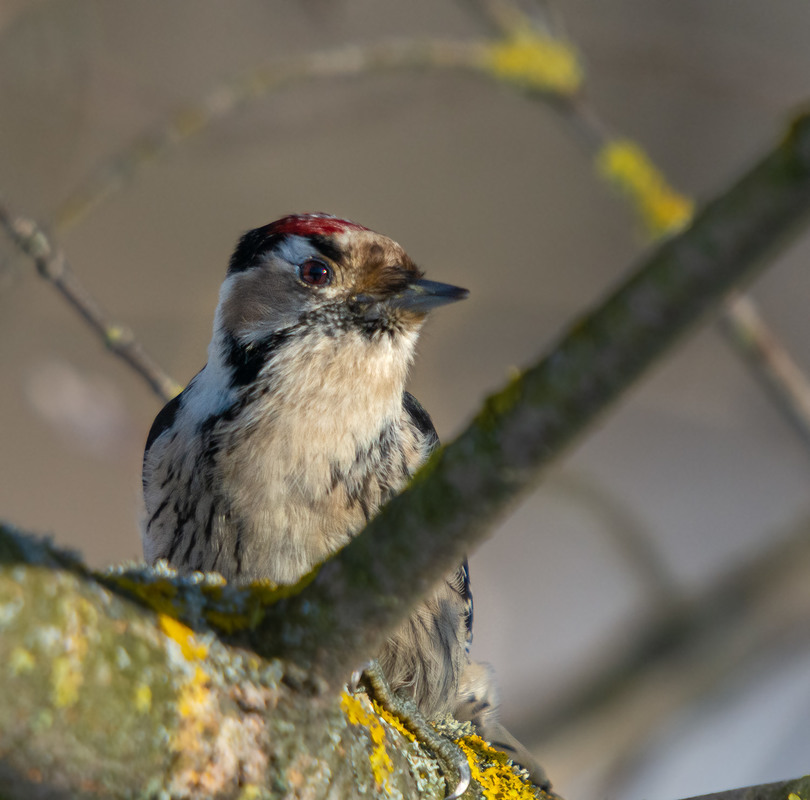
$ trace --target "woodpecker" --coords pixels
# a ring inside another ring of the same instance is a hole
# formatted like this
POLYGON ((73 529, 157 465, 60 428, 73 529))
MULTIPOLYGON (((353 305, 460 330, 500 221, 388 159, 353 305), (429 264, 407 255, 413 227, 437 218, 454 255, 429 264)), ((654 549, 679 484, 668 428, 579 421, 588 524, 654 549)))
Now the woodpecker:
MULTIPOLYGON (((321 213, 289 216, 243 234, 231 258, 216 310, 207 363, 182 392, 160 411, 149 432, 143 464, 145 523, 142 533, 145 558, 150 564, 162 558, 180 571, 217 571, 230 581, 246 582, 262 578, 289 585, 346 544, 410 478, 439 442, 429 415, 404 387, 420 330, 430 310, 466 298, 466 289, 425 279, 422 272, 397 243, 358 224, 321 213)), ((463 680, 472 633, 472 597, 466 561, 450 572, 385 644, 377 659, 392 690, 410 695, 424 716, 433 721, 463 706, 472 707, 483 693, 478 678, 463 680)))

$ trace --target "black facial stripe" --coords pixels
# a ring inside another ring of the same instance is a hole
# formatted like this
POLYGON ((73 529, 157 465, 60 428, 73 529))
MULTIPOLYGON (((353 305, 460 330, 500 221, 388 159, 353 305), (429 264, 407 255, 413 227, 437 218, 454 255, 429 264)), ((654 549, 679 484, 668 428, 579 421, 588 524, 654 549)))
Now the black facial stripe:
POLYGON ((245 271, 258 265, 261 254, 277 247, 281 239, 280 234, 269 234, 262 228, 257 228, 246 233, 241 237, 230 260, 227 275, 245 271))
POLYGON ((341 257, 341 251, 335 244, 332 238, 319 235, 312 235, 308 237, 309 242, 325 257, 336 263, 340 261, 341 257))
POLYGON ((225 362, 232 369, 231 386, 243 386, 254 382, 262 368, 272 356, 273 352, 289 337, 289 331, 283 330, 271 334, 263 339, 244 345, 238 342, 236 338, 229 334, 226 339, 225 362))
MULTIPOLYGON (((286 234, 268 233, 266 228, 258 228, 246 232, 240 239, 229 261, 228 275, 245 271, 259 265, 261 255, 278 247, 286 234)), ((311 244, 325 257, 337 263, 341 257, 341 252, 331 237, 315 234, 307 237, 311 244)))

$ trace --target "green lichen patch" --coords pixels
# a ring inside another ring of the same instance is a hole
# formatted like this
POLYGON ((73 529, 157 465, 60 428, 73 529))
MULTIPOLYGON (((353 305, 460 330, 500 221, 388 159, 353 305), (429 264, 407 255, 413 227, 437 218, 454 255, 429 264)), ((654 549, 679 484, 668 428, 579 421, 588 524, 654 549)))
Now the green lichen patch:
POLYGON ((221 576, 214 573, 180 574, 162 561, 155 566, 131 565, 109 569, 97 577, 112 590, 121 591, 155 611, 182 620, 193 628, 211 628, 220 633, 230 635, 254 629, 261 623, 267 608, 282 599, 296 595, 313 581, 319 569, 318 565, 293 585, 278 585, 268 581, 257 581, 250 584, 227 584, 221 576))

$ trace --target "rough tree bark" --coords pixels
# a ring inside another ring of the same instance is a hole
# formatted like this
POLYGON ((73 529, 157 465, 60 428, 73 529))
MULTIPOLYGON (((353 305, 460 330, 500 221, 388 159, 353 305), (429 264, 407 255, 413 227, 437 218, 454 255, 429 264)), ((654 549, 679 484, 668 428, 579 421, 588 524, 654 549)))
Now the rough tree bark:
MULTIPOLYGON (((7 527, 0 533, 0 798, 93 797, 351 798, 361 795, 442 797, 446 788, 434 760, 393 718, 377 709, 367 697, 342 691, 349 672, 375 652, 384 637, 442 574, 482 537, 505 506, 536 483, 540 471, 697 319, 787 240, 810 208, 810 115, 797 120, 783 141, 733 187, 703 209, 689 230, 663 244, 603 305, 576 324, 547 357, 489 399, 469 429, 428 463, 406 492, 396 499, 343 551, 294 587, 279 589, 263 584, 242 588, 136 569, 100 575, 90 573, 77 558, 7 527)), ((536 792, 509 769, 502 757, 468 731, 450 727, 470 761, 475 779, 470 796, 531 797, 536 792)), ((728 793, 722 799, 807 798, 807 785, 801 781, 728 793)))

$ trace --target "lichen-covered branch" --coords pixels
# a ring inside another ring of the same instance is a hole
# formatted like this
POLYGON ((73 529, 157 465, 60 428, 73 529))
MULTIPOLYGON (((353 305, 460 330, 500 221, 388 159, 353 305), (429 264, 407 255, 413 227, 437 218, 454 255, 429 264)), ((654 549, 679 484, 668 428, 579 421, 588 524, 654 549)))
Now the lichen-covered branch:
MULTIPOLYGON (((280 659, 266 660, 223 643, 211 631, 193 631, 172 617, 144 609, 98 581, 75 558, 33 538, 0 526, 0 733, 0 796, 5 800, 59 798, 215 798, 240 800, 304 797, 346 800, 360 796, 442 798, 446 788, 435 761, 398 722, 363 694, 333 693, 319 679, 280 659)), ((544 797, 509 768, 502 755, 461 727, 453 735, 470 762, 474 779, 469 798, 544 797)), ((806 800, 810 795, 808 778, 708 795, 704 800, 806 800)), ((182 591, 181 579, 170 584, 182 591)))
MULTIPOLYGON (((364 695, 324 691, 324 684, 283 660, 267 660, 224 644, 212 632, 193 631, 172 617, 145 609, 99 583, 74 557, 0 525, 0 796, 5 800, 41 798, 230 798, 249 799, 303 797, 351 800, 359 796, 445 797, 445 782, 431 753, 423 749, 401 725, 364 695)), ((469 796, 535 797, 535 790, 506 765, 504 756, 461 728, 457 741, 468 757, 477 783, 469 796)))
POLYGON ((806 800, 810 795, 810 777, 806 776, 800 778, 755 786, 746 787, 708 794, 699 797, 689 798, 689 800, 806 800))
POLYGON ((482 537, 503 509, 535 484, 542 469, 554 459, 651 364, 734 286, 752 275, 779 246, 786 243, 810 211, 810 116, 801 116, 774 151, 698 214, 690 229, 663 243, 641 268, 591 314, 577 322, 546 358, 517 377, 503 390, 489 398, 476 419, 458 439, 432 458, 404 493, 392 501, 366 529, 322 569, 298 595, 280 600, 255 627, 240 633, 241 640, 267 655, 283 652, 337 681, 377 649, 385 635, 440 576, 482 537))

